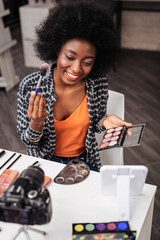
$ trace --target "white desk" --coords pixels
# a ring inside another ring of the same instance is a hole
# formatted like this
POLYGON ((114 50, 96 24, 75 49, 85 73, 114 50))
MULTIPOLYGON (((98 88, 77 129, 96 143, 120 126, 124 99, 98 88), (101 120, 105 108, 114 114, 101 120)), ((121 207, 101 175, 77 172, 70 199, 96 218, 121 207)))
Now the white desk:
MULTIPOLYGON (((73 185, 62 185, 52 182, 48 187, 52 200, 53 212, 51 222, 44 225, 34 225, 33 227, 47 232, 46 236, 36 233, 32 231, 28 231, 32 240, 38 239, 39 240, 72 240, 72 223, 83 223, 90 222, 94 223, 99 222, 104 222, 117 221, 116 216, 116 197, 114 196, 109 197, 101 195, 100 188, 100 173, 91 171, 87 179, 80 183, 73 185)), ((137 240, 149 240, 151 232, 153 208, 154 206, 154 199, 156 190, 156 186, 145 184, 142 195, 140 196, 131 197, 131 218, 129 223, 132 230, 137 230, 137 240)), ((49 161, 32 157, 24 155, 10 168, 21 171, 25 169, 30 165, 37 160, 41 163, 40 167, 44 170, 45 175, 52 177, 52 179, 61 171, 64 166, 63 164, 56 163, 49 161)), ((0 227, 2 230, 0 233, 0 239, 10 240, 21 225, 17 224, 0 222, 0 227)), ((0 160, 0 166, 14 153, 7 150, 7 152, 0 160)), ((21 233, 16 240, 26 240, 24 233, 21 233)), ((0 173, 18 156, 18 152, 15 157, 0 171, 0 173)))

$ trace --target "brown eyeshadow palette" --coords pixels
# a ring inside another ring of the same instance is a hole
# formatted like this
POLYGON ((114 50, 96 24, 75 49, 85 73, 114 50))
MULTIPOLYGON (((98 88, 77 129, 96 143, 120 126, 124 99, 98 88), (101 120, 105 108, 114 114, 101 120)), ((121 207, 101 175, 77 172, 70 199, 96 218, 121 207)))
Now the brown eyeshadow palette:
POLYGON ((74 159, 70 161, 61 171, 54 179, 54 182, 60 184, 73 184, 78 183, 86 179, 88 176, 90 172, 90 169, 88 165, 84 162, 78 159, 74 159))
POLYGON ((137 124, 139 125, 134 125, 130 127, 122 126, 106 130, 100 145, 98 149, 99 151, 116 147, 128 147, 140 145, 144 129, 145 125, 146 124, 137 124))

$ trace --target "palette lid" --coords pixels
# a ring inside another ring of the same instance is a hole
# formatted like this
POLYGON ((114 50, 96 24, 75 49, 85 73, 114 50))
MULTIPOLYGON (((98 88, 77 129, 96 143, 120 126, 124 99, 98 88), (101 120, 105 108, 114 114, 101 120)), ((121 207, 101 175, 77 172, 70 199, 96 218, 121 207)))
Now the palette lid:
POLYGON ((142 124, 134 125, 130 127, 129 126, 126 130, 126 132, 122 145, 123 147, 127 147, 140 145, 142 138, 144 130, 145 125, 144 123, 142 124))

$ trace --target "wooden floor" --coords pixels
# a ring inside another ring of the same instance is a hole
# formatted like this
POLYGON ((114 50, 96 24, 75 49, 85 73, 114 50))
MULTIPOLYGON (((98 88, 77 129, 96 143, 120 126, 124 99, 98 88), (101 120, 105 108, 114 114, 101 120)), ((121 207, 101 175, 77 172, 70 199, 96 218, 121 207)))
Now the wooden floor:
MULTIPOLYGON (((149 171, 147 178, 147 183, 156 185, 158 188, 156 196, 153 220, 152 235, 151 240, 160 240, 160 54, 157 54, 132 51, 121 51, 119 58, 115 64, 116 72, 112 71, 109 76, 109 89, 125 94, 125 119, 133 124, 146 123, 146 125, 141 146, 137 147, 128 148, 124 150, 124 158, 125 164, 129 164, 144 165, 148 167, 149 171)), ((13 89, 6 93, 4 89, 0 89, 0 147, 5 149, 25 153, 26 149, 19 139, 16 132, 16 97, 18 86, 15 86, 13 89)), ((18 44, 12 48, 12 54, 16 71, 16 73, 21 79, 28 74, 33 72, 38 69, 28 68, 24 66, 23 52, 19 28, 12 30, 13 38, 17 38, 18 44)))

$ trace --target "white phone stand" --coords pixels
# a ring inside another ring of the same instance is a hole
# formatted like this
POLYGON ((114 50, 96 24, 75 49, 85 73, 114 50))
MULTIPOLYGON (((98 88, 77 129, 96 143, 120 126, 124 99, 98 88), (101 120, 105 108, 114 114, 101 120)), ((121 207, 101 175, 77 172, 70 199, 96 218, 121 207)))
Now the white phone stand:
POLYGON ((119 166, 113 165, 114 166, 103 165, 100 170, 101 176, 101 188, 102 194, 108 196, 117 195, 117 220, 120 221, 129 221, 130 217, 130 195, 140 195, 142 192, 143 188, 146 178, 148 170, 147 167, 143 166, 132 166, 128 165, 124 166, 119 166))

